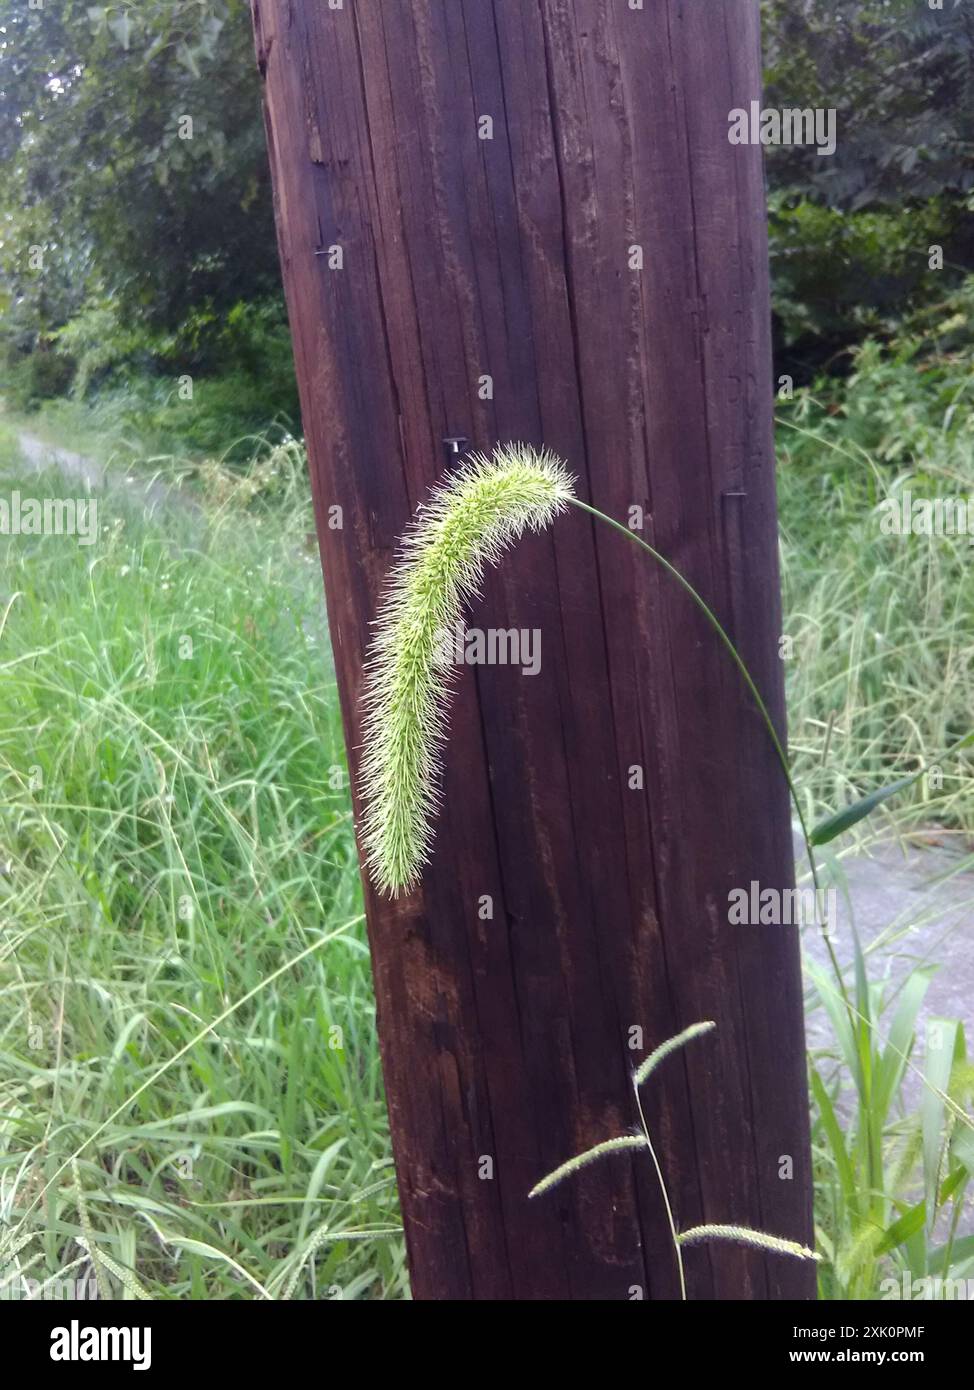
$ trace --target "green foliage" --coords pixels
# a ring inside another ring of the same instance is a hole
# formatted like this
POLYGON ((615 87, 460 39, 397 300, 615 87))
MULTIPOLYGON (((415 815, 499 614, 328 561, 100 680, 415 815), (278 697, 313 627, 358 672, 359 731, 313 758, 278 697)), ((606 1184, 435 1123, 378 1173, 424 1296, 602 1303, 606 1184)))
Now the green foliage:
MULTIPOLYGON (((824 378, 781 408, 778 447, 786 630, 796 644, 786 665, 794 775, 811 807, 851 805, 823 827, 857 834, 860 845, 938 824, 965 847, 974 828, 970 753, 964 751, 974 700, 974 647, 969 626, 974 594, 968 537, 890 537, 879 530, 880 502, 909 488, 919 495, 974 495, 972 419, 965 405, 974 382, 969 349, 972 289, 969 282, 934 308, 910 314, 906 329, 888 345, 869 339, 853 355, 853 371, 845 381, 824 378), (940 767, 942 786, 923 773, 931 763, 940 767), (899 776, 903 781, 894 799, 882 795, 899 776)), ((917 968, 895 987, 870 978, 870 958, 853 935, 853 990, 848 1009, 835 979, 806 960, 812 990, 806 1007, 827 1012, 835 1042, 810 1058, 817 1246, 825 1253, 819 1291, 827 1299, 874 1299, 910 1275, 913 1291, 945 1289, 934 1280, 969 1278, 974 1270, 974 1243, 958 1231, 974 1165, 971 1070, 957 1023, 935 1020, 921 1039, 916 1024, 934 966, 917 968)), ((889 944, 913 925, 908 917, 885 933, 889 944)), ((841 887, 841 862, 828 865, 841 887)))
MULTIPOLYGON (((141 1288, 153 1298, 393 1298, 407 1292, 379 1064, 341 725, 328 653, 317 556, 300 543, 312 520, 302 452, 294 445, 267 453, 244 475, 212 465, 201 473, 195 495, 145 517, 139 482, 98 491, 99 544, 84 548, 71 539, 0 537, 4 600, 0 605, 0 921, 0 1279, 20 1272, 38 1281, 96 1276, 112 1297, 141 1288)), ((24 479, 10 444, 0 436, 2 487, 73 497, 79 487, 56 474, 24 479)))
POLYGON ((298 414, 292 357, 281 293, 259 93, 248 6, 241 0, 157 0, 94 6, 66 1, 37 8, 8 4, 0 40, 0 155, 6 174, 0 189, 0 291, 8 307, 0 331, 0 353, 6 361, 3 386, 18 410, 70 389, 72 374, 34 357, 56 343, 64 364, 77 360, 74 393, 83 399, 94 390, 142 396, 141 413, 150 431, 166 431, 179 447, 198 452, 222 451, 228 440, 280 420, 294 427, 298 414), (188 374, 207 383, 205 408, 170 418, 174 379, 188 374), (158 390, 141 379, 158 376, 158 390))
MULTIPOLYGON (((175 433, 179 447, 212 453, 234 436, 297 417, 296 393, 283 319, 270 193, 248 9, 244 0, 127 0, 99 6, 72 0, 38 9, 0 0, 5 27, 0 43, 0 155, 7 175, 0 189, 0 295, 8 301, 3 326, 18 407, 43 398, 19 363, 53 335, 80 364, 73 388, 81 396, 147 373, 164 378, 161 398, 145 404, 165 428, 166 377, 226 377, 192 431, 175 433), (43 271, 30 268, 30 248, 43 252, 43 271)), ((845 353, 869 334, 890 337, 903 313, 929 307, 974 265, 974 124, 967 88, 973 41, 967 7, 948 4, 941 13, 904 1, 765 0, 767 104, 832 107, 840 113, 836 156, 822 159, 811 150, 768 148, 772 260, 779 368, 806 384, 821 367, 845 369, 845 353), (928 247, 944 246, 945 270, 928 269, 928 247)))
POLYGON ((871 333, 894 334, 899 327, 905 308, 937 304, 953 276, 950 270, 936 271, 929 269, 929 246, 954 243, 969 219, 944 197, 903 209, 878 208, 851 212, 810 201, 787 191, 772 192, 769 203, 769 235, 775 311, 784 359, 834 355, 871 333))
MULTIPOLYGON (((282 303, 271 300, 233 307, 225 318, 210 311, 197 313, 174 334, 152 334, 120 323, 112 305, 98 305, 78 316, 54 336, 60 348, 69 346, 78 359, 72 402, 54 402, 45 408, 44 419, 94 439, 98 447, 110 442, 127 454, 171 454, 228 458, 246 464, 258 439, 268 434, 287 437, 298 431, 300 416, 289 333, 282 303)), ((40 404, 40 396, 8 393, 9 403, 20 412, 40 404)))
POLYGON ((974 57, 974 31, 968 7, 947 0, 942 11, 905 0, 764 0, 765 106, 834 109, 837 114, 837 149, 825 158, 809 147, 767 147, 766 156, 770 196, 770 242, 779 364, 804 384, 821 366, 845 366, 840 355, 869 334, 894 335, 904 313, 933 304, 974 266, 974 106, 970 99, 970 73, 974 57), (944 269, 929 269, 929 247, 943 247, 944 269))
POLYGON ((241 0, 151 0, 95 6, 66 0, 34 9, 22 4, 5 4, 0 95, 0 158, 7 172, 0 196, 0 276, 22 308, 22 328, 58 327, 80 311, 87 298, 117 299, 122 317, 153 330, 175 328, 201 301, 211 301, 221 312, 237 301, 278 291, 279 281, 257 77, 247 5, 241 0), (44 249, 44 271, 32 270, 27 259, 31 245, 44 249))
POLYGON ((974 1122, 971 1117, 974 1077, 966 1056, 963 1028, 953 1020, 929 1020, 921 1047, 915 1023, 935 967, 914 969, 896 991, 867 979, 867 961, 856 936, 854 943, 855 996, 850 1014, 843 1009, 833 983, 818 967, 805 962, 812 981, 811 1007, 824 1008, 831 1020, 837 1045, 810 1058, 816 1203, 817 1244, 827 1254, 820 1279, 822 1296, 831 1299, 875 1299, 883 1293, 886 1279, 902 1298, 905 1274, 915 1289, 938 1287, 931 1281, 968 1278, 974 1270, 974 1243, 957 1235, 974 1164, 974 1122))
POLYGON ((10 354, 3 376, 3 388, 5 397, 12 408, 22 412, 34 409, 43 402, 65 394, 70 388, 75 375, 76 365, 72 356, 54 349, 48 344, 23 354, 10 354))
POLYGON ((941 306, 934 333, 913 329, 887 346, 869 339, 854 353, 852 374, 842 382, 824 378, 778 408, 778 483, 787 635, 795 645, 787 664, 793 775, 812 805, 833 811, 904 778, 912 781, 876 812, 885 828, 922 819, 951 831, 974 832, 970 752, 960 746, 969 732, 974 698, 974 642, 970 629, 974 584, 968 536, 890 536, 881 530, 883 503, 911 491, 916 497, 974 496, 974 420, 966 405, 974 386, 970 356, 955 351, 956 336, 970 321, 970 285, 941 306), (942 787, 920 772, 933 765, 942 773, 942 787))
POLYGON ((769 173, 773 187, 794 189, 814 200, 851 211, 870 206, 921 203, 945 193, 963 199, 974 187, 974 108, 969 97, 970 73, 974 55, 974 27, 968 5, 946 0, 941 11, 912 0, 764 0, 765 105, 834 108, 838 114, 838 146, 834 156, 821 157, 811 148, 770 148, 769 173))
POLYGON ((92 300, 81 311, 52 335, 61 349, 70 353, 77 363, 77 370, 72 383, 73 394, 81 400, 86 396, 93 381, 101 380, 110 368, 131 358, 146 346, 146 335, 119 322, 117 306, 110 300, 92 300))

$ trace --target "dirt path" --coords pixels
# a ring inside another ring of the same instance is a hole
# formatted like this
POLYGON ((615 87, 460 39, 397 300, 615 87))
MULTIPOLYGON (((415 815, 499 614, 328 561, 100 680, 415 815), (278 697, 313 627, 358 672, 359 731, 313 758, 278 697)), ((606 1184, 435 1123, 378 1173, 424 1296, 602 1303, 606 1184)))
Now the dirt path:
POLYGON ((200 513, 197 504, 185 491, 156 477, 146 477, 101 466, 92 459, 81 454, 49 443, 24 430, 17 430, 17 448, 31 470, 39 474, 52 465, 56 466, 65 478, 80 481, 86 489, 124 490, 130 498, 140 498, 150 514, 162 507, 178 507, 192 513, 200 513))
POLYGON ((17 432, 18 449, 32 470, 39 472, 52 463, 56 464, 66 477, 79 478, 91 487, 100 486, 104 480, 105 474, 94 462, 80 454, 47 443, 23 430, 17 432))
MULTIPOLYGON (((842 965, 850 964, 853 956, 853 925, 869 958, 869 979, 889 982, 890 992, 917 966, 938 966, 929 987, 919 1020, 933 1017, 960 1018, 969 1035, 974 1012, 974 879, 971 856, 936 847, 921 849, 887 841, 864 853, 847 855, 836 862, 834 879, 837 887, 838 930, 833 944, 842 965)), ((824 968, 829 966, 826 948, 819 932, 806 928, 802 934, 805 953, 824 968)), ((811 1044, 821 1043, 830 1031, 820 1010, 808 1018, 807 1030, 811 1044)))

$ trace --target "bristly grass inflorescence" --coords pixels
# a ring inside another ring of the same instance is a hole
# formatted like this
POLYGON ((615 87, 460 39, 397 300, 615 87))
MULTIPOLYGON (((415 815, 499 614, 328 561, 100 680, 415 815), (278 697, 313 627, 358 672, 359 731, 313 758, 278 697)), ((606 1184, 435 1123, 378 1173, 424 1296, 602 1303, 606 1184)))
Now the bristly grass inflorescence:
POLYGON ((564 1162, 541 1179, 528 1194, 531 1199, 545 1194, 584 1168, 610 1154, 644 1148, 652 1160, 666 1213, 679 1282, 681 1300, 686 1301, 687 1290, 683 1261, 683 1248, 712 1240, 729 1241, 773 1253, 816 1262, 821 1258, 816 1251, 797 1241, 734 1224, 705 1224, 682 1231, 678 1230, 665 1179, 650 1133, 640 1095, 640 1088, 668 1057, 691 1042, 713 1031, 717 1025, 710 1019, 691 1025, 659 1045, 632 1074, 633 1093, 639 1118, 638 1132, 606 1139, 564 1162))
MULTIPOLYGON (((758 709, 787 782, 804 839, 813 883, 819 889, 813 845, 829 840, 915 778, 907 778, 865 798, 810 831, 785 750, 767 706, 738 649, 704 598, 665 556, 618 521, 575 495, 574 479, 556 455, 519 442, 496 447, 492 457, 472 455, 437 487, 403 538, 400 556, 385 587, 366 670, 361 778, 364 807, 362 839, 369 875, 379 891, 395 896, 414 887, 429 856, 440 792, 441 754, 446 739, 448 704, 453 675, 444 640, 459 627, 465 602, 477 595, 486 565, 498 563, 504 551, 527 529, 542 530, 570 504, 623 535, 661 566, 700 609, 735 664, 758 709)), ((849 1003, 837 961, 833 960, 845 1004, 849 1003)), ((953 752, 974 739, 971 735, 954 746, 953 752)), ((826 934, 828 954, 835 954, 826 934)))
POLYGON ((505 550, 527 530, 544 530, 573 498, 573 479, 556 456, 521 443, 496 447, 492 457, 472 455, 433 492, 403 539, 400 556, 386 586, 376 621, 364 692, 362 787, 365 811, 361 835, 371 879, 380 891, 394 896, 415 886, 431 851, 434 819, 440 800, 441 756, 447 733, 449 698, 456 674, 442 658, 442 637, 462 620, 464 605, 478 594, 486 567, 497 563, 505 550))

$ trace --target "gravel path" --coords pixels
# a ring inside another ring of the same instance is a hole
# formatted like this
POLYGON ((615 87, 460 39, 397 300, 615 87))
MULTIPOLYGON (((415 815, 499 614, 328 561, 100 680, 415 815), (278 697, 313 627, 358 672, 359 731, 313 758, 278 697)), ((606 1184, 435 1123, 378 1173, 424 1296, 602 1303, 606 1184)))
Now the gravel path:
POLYGON ((66 478, 80 481, 88 489, 124 490, 130 497, 140 497, 150 514, 157 509, 165 507, 179 507, 187 513, 200 513, 197 505, 185 491, 156 477, 145 477, 100 466, 93 460, 79 453, 48 443, 25 431, 18 431, 17 438, 19 452, 30 469, 38 474, 54 464, 66 478))
MULTIPOLYGON (((961 1019, 971 1038, 974 991, 974 856, 937 847, 917 848, 885 840, 865 853, 846 854, 828 866, 829 882, 837 886, 837 929, 833 943, 839 960, 845 967, 853 960, 853 926, 867 955, 869 979, 887 981, 889 995, 916 966, 936 966, 919 1019, 937 1017, 961 1019)), ((824 967, 829 964, 826 948, 817 930, 804 928, 803 943, 807 956, 824 967)), ((819 1046, 827 1030, 820 1010, 808 1017, 809 1043, 819 1046)))

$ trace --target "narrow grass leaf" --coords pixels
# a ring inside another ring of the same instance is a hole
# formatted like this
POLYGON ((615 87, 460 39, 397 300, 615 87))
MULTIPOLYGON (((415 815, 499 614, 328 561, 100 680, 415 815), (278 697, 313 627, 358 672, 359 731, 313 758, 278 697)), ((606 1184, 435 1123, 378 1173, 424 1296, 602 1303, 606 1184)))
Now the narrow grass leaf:
POLYGON ((923 770, 898 780, 886 787, 876 790, 840 811, 824 819, 811 829, 809 840, 812 846, 820 846, 833 840, 845 831, 867 817, 879 806, 916 782, 923 770))
POLYGON ((926 1034, 926 1054, 924 1072, 926 1082, 920 1104, 923 1145, 923 1163, 924 1189, 927 1218, 931 1228, 936 1218, 938 1190, 940 1186, 943 1154, 943 1131, 946 1103, 955 1053, 963 1048, 963 1035, 957 1021, 935 1018, 928 1020, 926 1034))
POLYGON ((835 1163, 843 1198, 850 1211, 854 1213, 858 1210, 856 1182, 852 1163, 845 1142, 845 1138, 834 1109, 833 1103, 815 1066, 811 1066, 809 1071, 812 1094, 818 1108, 819 1117, 835 1163))
POLYGON ((892 1021, 877 1072, 874 1094, 881 1123, 885 1123, 892 1100, 901 1083, 914 1042, 916 1018, 937 966, 929 966, 913 970, 902 988, 901 997, 892 1021))
POLYGON ((927 1203, 922 1201, 905 1212, 887 1228, 875 1248, 874 1254, 878 1257, 890 1252, 923 1229, 926 1221, 927 1203))

